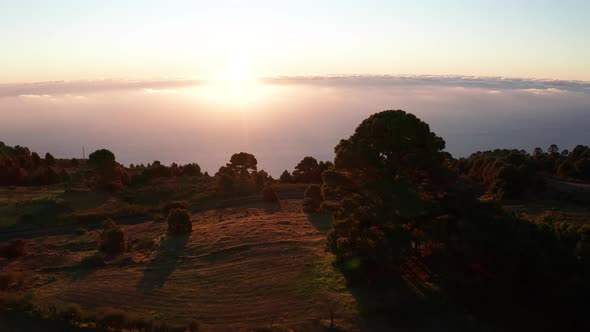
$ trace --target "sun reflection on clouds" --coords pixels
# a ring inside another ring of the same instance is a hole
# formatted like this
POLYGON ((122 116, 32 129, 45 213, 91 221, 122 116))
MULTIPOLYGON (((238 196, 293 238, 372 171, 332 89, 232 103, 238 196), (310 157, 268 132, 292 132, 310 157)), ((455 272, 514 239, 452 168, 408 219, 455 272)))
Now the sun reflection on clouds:
POLYGON ((275 94, 277 87, 261 82, 255 79, 247 79, 243 80, 216 80, 210 81, 206 84, 200 85, 186 90, 192 97, 209 104, 220 106, 230 106, 234 107, 243 106, 251 106, 263 103, 275 94))

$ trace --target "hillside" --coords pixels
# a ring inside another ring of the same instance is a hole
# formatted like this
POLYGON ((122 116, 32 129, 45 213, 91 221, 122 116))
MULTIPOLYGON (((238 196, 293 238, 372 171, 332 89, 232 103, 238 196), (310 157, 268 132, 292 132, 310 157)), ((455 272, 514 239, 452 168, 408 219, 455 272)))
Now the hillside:
POLYGON ((123 226, 132 250, 103 267, 89 268, 80 266, 80 261, 96 252, 97 230, 78 235, 66 234, 30 238, 30 255, 9 262, 3 267, 3 271, 20 271, 33 277, 33 293, 35 301, 42 307, 52 305, 61 306, 71 303, 78 303, 83 310, 94 310, 107 307, 118 308, 152 319, 182 324, 196 318, 211 329, 237 328, 242 329, 280 324, 284 326, 298 326, 329 318, 329 303, 338 303, 338 323, 350 328, 357 317, 355 299, 346 289, 344 278, 331 265, 331 256, 324 251, 325 231, 329 225, 329 219, 324 216, 309 217, 301 211, 300 200, 283 200, 281 208, 267 207, 237 207, 203 211, 192 214, 193 231, 190 236, 167 237, 165 222, 148 221, 140 224, 123 226))

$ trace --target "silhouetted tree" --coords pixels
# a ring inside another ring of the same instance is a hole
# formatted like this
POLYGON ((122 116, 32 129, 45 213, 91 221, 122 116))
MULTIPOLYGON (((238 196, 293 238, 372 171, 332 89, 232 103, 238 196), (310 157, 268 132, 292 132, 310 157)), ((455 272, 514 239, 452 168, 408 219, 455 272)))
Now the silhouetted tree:
POLYGON ((305 212, 314 212, 318 211, 323 201, 323 197, 321 187, 315 184, 311 184, 305 189, 304 195, 303 208, 305 212))
POLYGON ((34 168, 38 168, 41 164, 41 159, 39 155, 35 152, 32 152, 31 155, 31 159, 32 167, 34 168))
POLYGON ((113 220, 109 219, 103 223, 103 229, 100 235, 99 242, 99 250, 104 253, 108 256, 113 256, 121 253, 125 251, 127 247, 127 241, 125 233, 122 230, 113 220))
POLYGON ((196 163, 192 163, 184 165, 183 164, 181 174, 185 176, 200 176, 201 174, 201 170, 200 166, 196 163))
POLYGON ((328 233, 328 248, 338 257, 339 261, 356 266, 360 265, 363 269, 371 269, 393 267, 401 256, 408 252, 410 240, 409 225, 427 214, 427 204, 419 193, 438 183, 444 159, 443 149, 445 145, 444 140, 431 132, 429 126, 411 114, 398 110, 377 113, 364 120, 349 139, 342 140, 336 147, 335 169, 324 172, 324 185, 329 193, 329 197, 340 196, 341 207, 335 214, 332 230, 328 233))
POLYGON ((45 155, 45 161, 46 165, 51 166, 55 165, 55 159, 48 151, 45 155))
POLYGON ((550 154, 555 154, 559 153, 559 149, 557 145, 555 144, 551 144, 549 148, 547 149, 547 153, 550 154))
POLYGON ((263 201, 270 203, 274 203, 279 202, 279 198, 274 189, 270 186, 265 186, 262 190, 262 195, 263 201))
POLYGON ((308 156, 302 159, 295 167, 293 174, 295 181, 300 182, 311 182, 319 179, 314 179, 314 176, 319 165, 316 159, 312 157, 308 156))
POLYGON ((189 234, 192 230, 192 223, 190 219, 190 215, 186 209, 173 208, 170 212, 167 219, 168 227, 168 232, 175 234, 189 234))
POLYGON ((112 168, 115 164, 115 155, 110 151, 106 149, 101 149, 95 151, 89 155, 88 162, 91 165, 99 169, 107 169, 112 168))
POLYGON ((233 170, 238 174, 242 176, 248 175, 248 174, 257 170, 257 162, 256 158, 252 154, 244 152, 233 154, 227 166, 233 170))
POLYGON ((279 179, 280 182, 285 183, 289 183, 293 182, 293 178, 291 174, 290 174, 288 170, 284 170, 284 171, 281 175, 279 179))

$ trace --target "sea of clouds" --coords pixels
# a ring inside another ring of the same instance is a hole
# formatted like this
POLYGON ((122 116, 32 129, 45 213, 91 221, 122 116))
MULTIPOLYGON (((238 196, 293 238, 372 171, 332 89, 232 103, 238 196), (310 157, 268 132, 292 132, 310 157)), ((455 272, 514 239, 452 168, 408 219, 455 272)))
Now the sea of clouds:
POLYGON ((157 159, 164 163, 196 161, 211 173, 228 161, 232 153, 242 151, 253 152, 257 157, 261 167, 278 176, 283 169, 291 169, 303 156, 310 155, 323 160, 333 159, 333 148, 340 139, 350 136, 358 124, 370 114, 387 109, 401 109, 415 114, 428 123, 435 132, 447 141, 447 150, 456 156, 465 156, 475 151, 496 148, 514 148, 530 150, 537 146, 545 148, 553 142, 562 148, 572 149, 577 144, 590 145, 590 82, 542 79, 461 76, 391 75, 378 76, 362 75, 290 76, 262 78, 255 83, 230 83, 229 89, 207 81, 188 79, 65 81, 30 83, 0 84, 0 140, 10 145, 24 145, 39 153, 50 152, 59 157, 81 157, 82 146, 88 151, 105 147, 115 152, 119 161, 125 163, 150 162, 157 159))

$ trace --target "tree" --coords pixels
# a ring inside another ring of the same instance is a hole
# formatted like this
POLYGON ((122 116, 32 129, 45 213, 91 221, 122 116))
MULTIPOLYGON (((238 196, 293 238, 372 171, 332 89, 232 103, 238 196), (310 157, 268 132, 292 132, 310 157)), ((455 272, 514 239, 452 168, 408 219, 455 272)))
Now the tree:
POLYGON ((238 174, 242 176, 245 176, 252 172, 257 171, 257 161, 254 155, 244 152, 233 154, 227 166, 233 170, 238 174))
POLYGON ((544 155, 544 154, 543 150, 539 147, 536 147, 533 152, 533 156, 537 158, 538 158, 544 155))
POLYGON ((306 156, 295 166, 295 170, 293 172, 293 176, 296 182, 314 182, 314 180, 318 180, 317 182, 321 181, 321 179, 314 179, 314 176, 319 165, 317 160, 310 156, 306 156))
POLYGON ((106 149, 101 149, 95 151, 89 155, 88 163, 93 166, 99 169, 107 169, 112 168, 115 164, 115 155, 110 151, 106 149))
POLYGON ((168 232, 174 234, 189 234, 192 230, 192 223, 190 219, 190 215, 186 209, 175 208, 170 211, 167 219, 168 227, 168 232))
POLYGON ((574 166, 576 170, 576 176, 581 179, 586 180, 590 180, 590 157, 588 158, 581 159, 575 162, 574 166))
POLYGON ((100 235, 99 244, 99 250, 104 253, 108 256, 114 256, 124 252, 127 247, 127 241, 125 233, 122 230, 113 220, 109 219, 104 222, 103 226, 103 230, 100 235))
POLYGON ((429 126, 413 115, 400 110, 377 113, 364 120, 357 128, 350 138, 341 140, 336 147, 335 169, 326 171, 323 175, 325 191, 329 197, 339 197, 340 207, 334 215, 333 225, 328 235, 328 247, 345 266, 359 266, 363 269, 380 269, 394 267, 399 258, 409 251, 411 235, 409 230, 419 226, 422 220, 428 220, 429 204, 422 193, 428 191, 431 186, 434 191, 443 174, 445 156, 442 152, 445 146, 444 140, 431 132, 429 126))
POLYGON ((48 166, 53 166, 55 163, 55 159, 48 151, 45 155, 45 161, 48 166))
POLYGON ((41 159, 39 155, 35 152, 33 152, 32 151, 31 156, 32 167, 35 168, 39 167, 41 164, 41 159))
POLYGON ((280 201, 278 196, 272 186, 265 186, 262 190, 262 197, 264 202, 271 203, 276 203, 280 201))
POLYGON ((314 212, 318 211, 320 207, 323 200, 322 190, 321 190, 320 186, 315 184, 310 184, 306 189, 304 193, 304 197, 303 208, 305 212, 314 212))
POLYGON ((291 174, 290 174, 288 170, 284 170, 284 171, 281 175, 279 179, 280 182, 285 183, 289 183, 293 182, 293 178, 291 174))
POLYGON ((551 144, 549 148, 547 149, 547 153, 550 154, 555 154, 559 153, 559 149, 557 145, 555 144, 551 144))
POLYGON ((201 170, 200 166, 196 163, 191 163, 185 165, 181 167, 181 174, 184 176, 200 176, 201 174, 201 170))
POLYGON ((271 178, 267 172, 263 170, 262 170, 255 172, 255 183, 257 190, 262 190, 267 184, 271 182, 271 178))

